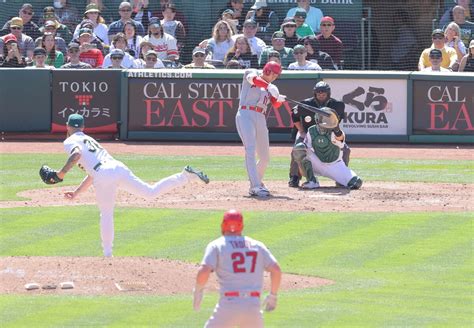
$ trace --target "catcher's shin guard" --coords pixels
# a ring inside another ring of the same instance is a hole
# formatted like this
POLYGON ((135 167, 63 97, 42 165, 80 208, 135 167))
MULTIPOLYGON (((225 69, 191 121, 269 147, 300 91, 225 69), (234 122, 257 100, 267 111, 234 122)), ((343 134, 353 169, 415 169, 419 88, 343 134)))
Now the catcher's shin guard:
POLYGON ((352 190, 355 190, 360 189, 363 183, 362 179, 357 176, 355 176, 348 182, 348 186, 347 187, 352 190))

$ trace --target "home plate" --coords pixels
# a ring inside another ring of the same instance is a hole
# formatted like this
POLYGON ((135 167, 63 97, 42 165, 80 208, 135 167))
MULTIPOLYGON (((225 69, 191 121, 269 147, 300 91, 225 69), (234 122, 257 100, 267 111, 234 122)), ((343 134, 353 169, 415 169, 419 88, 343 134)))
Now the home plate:
POLYGON ((136 281, 138 282, 116 282, 115 285, 119 291, 125 292, 136 291, 149 291, 151 290, 148 285, 144 282, 140 282, 136 281))

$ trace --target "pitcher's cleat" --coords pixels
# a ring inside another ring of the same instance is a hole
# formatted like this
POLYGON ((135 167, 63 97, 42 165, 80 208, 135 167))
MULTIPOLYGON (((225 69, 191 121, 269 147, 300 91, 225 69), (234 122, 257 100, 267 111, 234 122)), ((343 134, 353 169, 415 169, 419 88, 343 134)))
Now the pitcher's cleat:
POLYGON ((186 172, 191 179, 197 177, 203 182, 206 184, 208 184, 210 180, 209 179, 206 174, 205 174, 201 171, 196 170, 189 166, 187 166, 184 168, 184 172, 186 172))

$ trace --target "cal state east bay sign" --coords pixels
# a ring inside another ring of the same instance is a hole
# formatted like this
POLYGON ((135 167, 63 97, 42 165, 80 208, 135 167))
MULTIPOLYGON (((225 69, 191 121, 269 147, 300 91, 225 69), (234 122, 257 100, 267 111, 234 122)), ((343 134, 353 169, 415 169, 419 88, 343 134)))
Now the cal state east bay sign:
POLYGON ((407 135, 407 80, 377 79, 324 79, 331 87, 331 97, 344 102, 346 115, 341 125, 344 131, 349 134, 358 135, 407 135))

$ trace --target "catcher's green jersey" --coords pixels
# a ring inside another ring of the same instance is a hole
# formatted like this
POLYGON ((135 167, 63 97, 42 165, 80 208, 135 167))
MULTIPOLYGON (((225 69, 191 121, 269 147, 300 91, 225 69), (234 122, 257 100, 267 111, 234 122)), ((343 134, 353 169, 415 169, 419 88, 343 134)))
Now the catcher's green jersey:
POLYGON ((309 133, 311 137, 312 145, 315 154, 321 162, 326 163, 331 163, 335 161, 339 158, 340 152, 341 151, 339 147, 331 142, 331 132, 324 134, 320 134, 317 129, 316 125, 312 125, 308 130, 308 134, 309 133))

